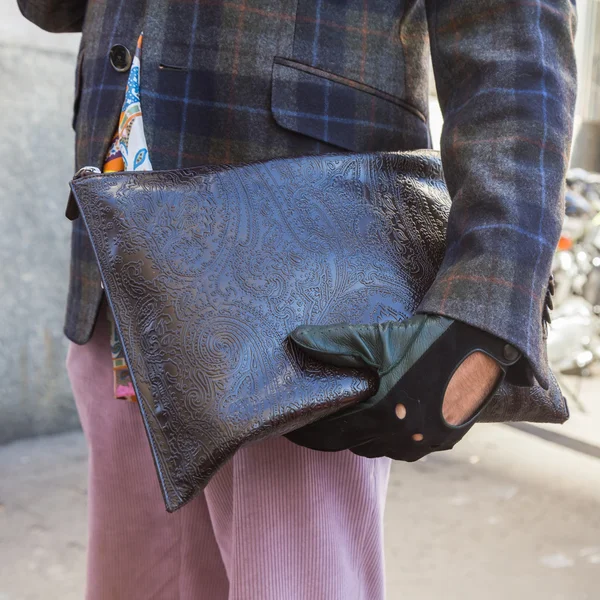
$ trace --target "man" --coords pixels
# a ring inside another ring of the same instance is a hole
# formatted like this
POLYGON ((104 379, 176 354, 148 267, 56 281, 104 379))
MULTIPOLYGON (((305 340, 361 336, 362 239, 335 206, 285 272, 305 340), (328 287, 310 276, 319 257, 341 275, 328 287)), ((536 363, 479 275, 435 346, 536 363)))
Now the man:
MULTIPOLYGON (((136 41, 143 30, 141 97, 148 148, 154 169, 228 163, 334 151, 406 150, 429 147, 427 69, 430 46, 444 122, 442 154, 448 187, 453 199, 445 262, 419 310, 426 332, 439 314, 493 334, 523 354, 519 371, 532 373, 545 388, 549 384, 542 329, 542 314, 552 255, 561 228, 561 190, 569 153, 575 92, 574 7, 568 0, 192 0, 60 0, 18 0, 25 17, 49 31, 83 31, 76 78, 75 116, 77 167, 102 164, 116 125, 136 41)), ((202 495, 173 515, 165 515, 137 406, 112 400, 110 354, 99 275, 82 221, 73 222, 73 257, 65 333, 74 342, 69 355, 69 372, 90 450, 90 530, 88 598, 369 599, 383 598, 382 515, 389 465, 386 457, 370 459, 345 451, 332 454, 313 452, 280 438, 244 449, 217 475, 202 495)), ((497 377, 498 365, 479 354, 462 363, 443 401, 447 421, 460 424, 473 413, 497 377)), ((317 331, 305 346, 333 363, 347 348, 346 334, 319 347, 317 331)))

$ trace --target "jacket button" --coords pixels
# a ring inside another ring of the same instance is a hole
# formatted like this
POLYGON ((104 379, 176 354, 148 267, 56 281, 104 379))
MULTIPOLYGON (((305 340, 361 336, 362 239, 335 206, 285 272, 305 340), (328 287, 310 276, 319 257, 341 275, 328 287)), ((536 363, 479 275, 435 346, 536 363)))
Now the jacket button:
POLYGON ((124 46, 120 44, 116 44, 110 49, 109 56, 112 67, 119 72, 125 72, 129 70, 132 62, 132 57, 130 51, 124 46))

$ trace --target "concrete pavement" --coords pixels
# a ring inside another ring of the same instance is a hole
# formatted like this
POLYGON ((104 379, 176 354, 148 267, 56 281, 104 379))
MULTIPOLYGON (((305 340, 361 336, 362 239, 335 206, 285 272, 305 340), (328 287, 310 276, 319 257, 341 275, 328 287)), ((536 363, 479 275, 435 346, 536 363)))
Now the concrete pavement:
MULTIPOLYGON (((452 453, 431 457, 412 465, 397 463, 393 467, 385 526, 389 600, 421 599, 502 600, 595 600, 600 598, 600 460, 503 425, 479 425, 452 453)), ((84 590, 86 482, 86 448, 80 432, 16 442, 0 449, 0 600, 81 600, 84 590)))

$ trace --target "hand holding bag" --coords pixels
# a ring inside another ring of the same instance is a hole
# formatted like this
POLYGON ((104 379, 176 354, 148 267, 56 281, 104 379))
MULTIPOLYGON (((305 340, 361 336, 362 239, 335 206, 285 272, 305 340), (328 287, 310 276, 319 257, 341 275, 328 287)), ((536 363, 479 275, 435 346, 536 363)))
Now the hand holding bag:
MULTIPOLYGON (((157 172, 130 172, 81 177, 71 183, 73 195, 91 238, 106 292, 125 351, 168 511, 176 510, 201 490, 220 466, 244 445, 270 436, 285 434, 376 394, 377 382, 367 371, 329 367, 308 358, 289 342, 288 334, 301 324, 368 323, 403 320, 413 314, 435 277, 444 255, 446 227, 450 204, 438 155, 430 151, 309 156, 235 166, 216 166, 157 172)), ((568 418, 567 406, 553 377, 549 388, 519 387, 504 383, 478 420, 482 421, 519 420, 561 422, 568 418)))

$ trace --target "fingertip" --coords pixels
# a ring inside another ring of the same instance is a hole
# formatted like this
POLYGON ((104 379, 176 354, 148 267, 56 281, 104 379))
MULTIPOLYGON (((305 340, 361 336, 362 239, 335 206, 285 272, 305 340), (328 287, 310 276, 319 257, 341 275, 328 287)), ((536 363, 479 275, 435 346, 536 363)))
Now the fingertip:
POLYGON ((314 341, 310 333, 311 326, 299 326, 291 332, 290 337, 294 343, 295 343, 303 349, 309 351, 314 349, 314 341))
POLYGON ((303 340, 304 340, 308 337, 307 332, 307 327, 305 326, 298 326, 290 333, 290 337, 296 341, 303 340))
POLYGON ((302 326, 298 326, 288 335, 294 339, 299 338, 303 336, 304 334, 304 329, 302 326))

